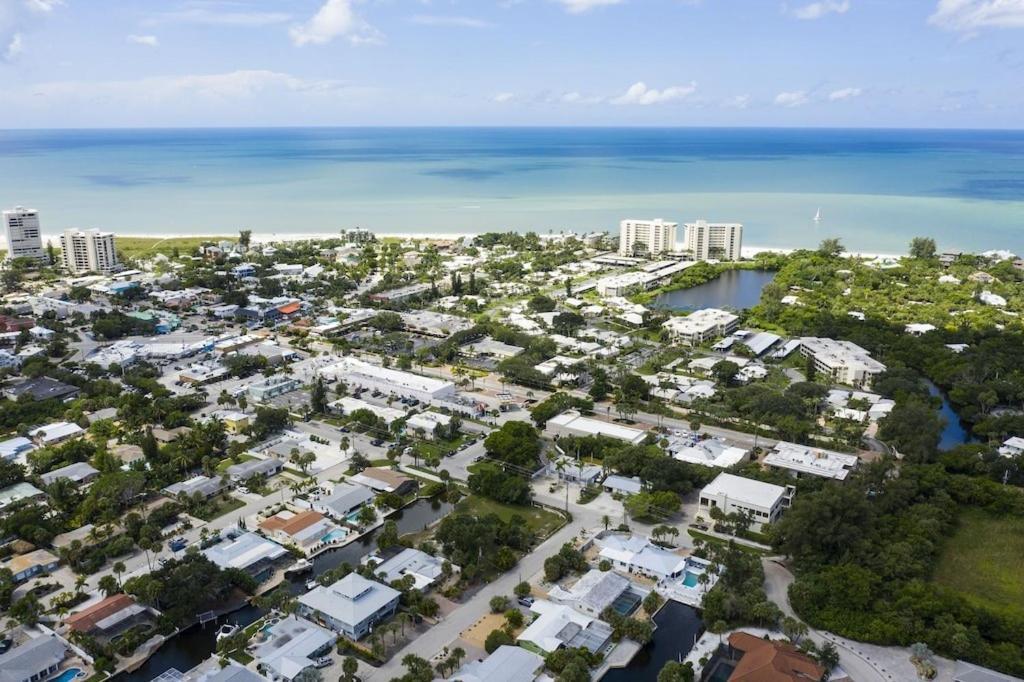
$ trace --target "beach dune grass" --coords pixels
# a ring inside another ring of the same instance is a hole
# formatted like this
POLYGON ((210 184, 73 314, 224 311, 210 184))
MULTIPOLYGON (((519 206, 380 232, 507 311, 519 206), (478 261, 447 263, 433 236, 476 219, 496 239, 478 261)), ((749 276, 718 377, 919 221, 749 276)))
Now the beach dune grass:
POLYGON ((155 237, 142 237, 116 236, 116 250, 126 258, 136 259, 150 257, 158 253, 171 257, 176 249, 181 256, 193 255, 197 248, 203 244, 214 243, 224 240, 235 241, 237 237, 223 236, 170 237, 165 238, 155 237))
POLYGON ((1012 609, 1019 617, 1024 617, 1024 574, 1021 570, 1021 559, 1024 555, 1024 517, 998 517, 980 510, 969 509, 962 512, 957 530, 944 547, 934 577, 935 582, 956 592, 979 606, 1001 612, 1012 609))

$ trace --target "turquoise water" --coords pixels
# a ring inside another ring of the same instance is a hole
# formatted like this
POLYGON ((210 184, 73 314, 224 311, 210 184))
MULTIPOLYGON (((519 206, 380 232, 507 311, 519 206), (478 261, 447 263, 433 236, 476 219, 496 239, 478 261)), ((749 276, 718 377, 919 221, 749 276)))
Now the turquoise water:
POLYGON ((696 587, 699 583, 697 574, 688 571, 684 573, 684 578, 682 582, 683 585, 691 588, 696 587))
POLYGON ((82 672, 80 668, 69 668, 56 677, 51 678, 50 682, 70 682, 73 680, 82 672))
POLYGON ((50 235, 70 226, 101 227, 123 234, 225 234, 246 227, 263 234, 327 232, 358 225, 386 233, 468 233, 486 230, 614 229, 623 217, 664 217, 681 222, 700 217, 746 224, 745 244, 812 246, 827 236, 840 236, 849 248, 867 251, 903 251, 912 235, 929 234, 944 248, 975 249, 1008 248, 1024 252, 1024 131, 898 131, 894 130, 515 128, 317 129, 0 131, 0 179, 4 206, 22 204, 41 209, 44 231, 50 235), (824 218, 819 224, 811 220, 819 207, 824 218))
POLYGON ((335 529, 321 538, 321 542, 325 543, 329 543, 338 540, 342 540, 348 535, 348 531, 338 528, 340 529, 335 529))

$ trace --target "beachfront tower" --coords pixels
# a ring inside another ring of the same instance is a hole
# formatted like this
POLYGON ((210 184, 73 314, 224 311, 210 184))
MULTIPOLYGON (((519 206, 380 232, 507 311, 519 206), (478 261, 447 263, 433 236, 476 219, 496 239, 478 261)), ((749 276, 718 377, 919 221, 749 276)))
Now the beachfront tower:
POLYGON ((61 238, 62 257, 64 268, 73 274, 92 272, 107 274, 118 271, 120 266, 115 247, 114 234, 107 232, 102 232, 96 229, 82 231, 72 229, 64 232, 61 238))
POLYGON ((685 224, 685 238, 682 250, 689 253, 696 260, 704 260, 713 259, 729 261, 735 261, 741 259, 743 225, 738 223, 709 223, 703 219, 695 222, 685 224))
POLYGON ((625 256, 643 256, 647 255, 651 256, 674 250, 676 237, 677 223, 663 221, 661 218, 653 220, 623 220, 620 224, 619 254, 625 256))
POLYGON ((38 211, 18 206, 11 210, 2 211, 7 249, 7 259, 28 258, 44 263, 48 262, 48 256, 42 244, 38 211))

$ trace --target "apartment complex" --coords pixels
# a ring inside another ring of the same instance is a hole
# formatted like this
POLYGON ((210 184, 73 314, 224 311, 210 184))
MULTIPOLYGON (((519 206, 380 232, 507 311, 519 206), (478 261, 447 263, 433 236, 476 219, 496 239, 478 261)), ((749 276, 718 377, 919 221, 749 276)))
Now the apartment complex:
POLYGON ((685 224, 685 236, 683 250, 690 253, 695 260, 703 260, 712 259, 733 261, 741 259, 743 225, 738 223, 709 223, 703 219, 695 222, 685 224))
POLYGON ((73 274, 92 272, 109 274, 120 270, 113 234, 95 229, 89 230, 66 230, 61 237, 62 258, 64 267, 73 274))
POLYGON ((675 250, 677 223, 657 220, 622 220, 620 226, 619 255, 629 256, 635 253, 643 255, 654 255, 675 250))
POLYGON ((706 341, 730 334, 737 329, 739 321, 738 316, 725 310, 710 308, 695 311, 686 317, 671 317, 661 326, 668 331, 674 343, 680 343, 690 346, 696 346, 706 341))
POLYGON ((886 370, 886 366, 871 357, 868 351, 849 341, 815 337, 801 337, 800 342, 800 351, 803 356, 812 359, 816 371, 828 375, 836 382, 850 386, 861 387, 870 386, 873 378, 886 370))
POLYGON ((3 211, 3 218, 7 250, 7 259, 12 260, 18 258, 29 258, 42 262, 48 262, 48 256, 42 245, 38 211, 18 206, 13 209, 3 211))

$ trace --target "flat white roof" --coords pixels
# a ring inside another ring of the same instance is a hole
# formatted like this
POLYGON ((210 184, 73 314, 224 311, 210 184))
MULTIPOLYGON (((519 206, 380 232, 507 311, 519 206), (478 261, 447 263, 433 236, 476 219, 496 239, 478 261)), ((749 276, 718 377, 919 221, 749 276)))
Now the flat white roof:
POLYGON ((839 480, 844 480, 849 475, 849 470, 856 466, 860 459, 855 455, 840 453, 782 441, 776 444, 775 449, 764 458, 764 464, 812 475, 839 480))
POLYGON ((635 444, 641 443, 646 436, 646 432, 641 430, 613 423, 581 416, 578 412, 567 411, 547 421, 548 425, 579 431, 591 435, 603 435, 635 444))
POLYGON ((770 508, 780 499, 785 496, 786 491, 784 487, 726 473, 721 473, 701 491, 702 495, 724 496, 735 502, 745 503, 754 506, 770 508))

